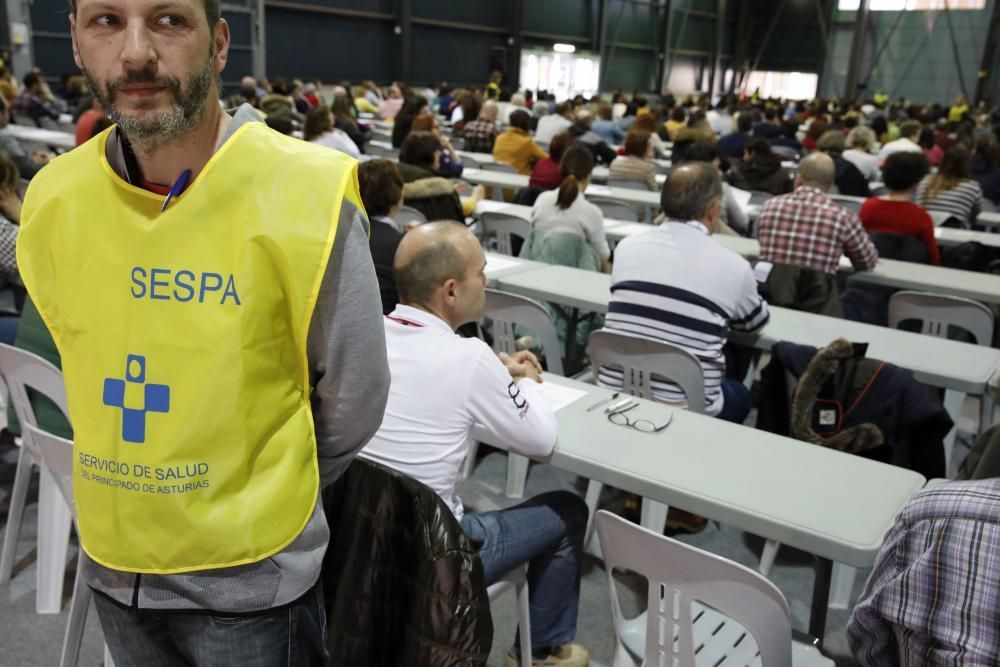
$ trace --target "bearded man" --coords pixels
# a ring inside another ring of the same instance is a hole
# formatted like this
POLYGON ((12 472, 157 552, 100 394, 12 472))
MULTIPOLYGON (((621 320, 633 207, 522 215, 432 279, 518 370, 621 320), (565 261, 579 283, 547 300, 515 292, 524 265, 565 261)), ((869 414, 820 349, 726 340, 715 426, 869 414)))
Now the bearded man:
POLYGON ((33 180, 24 203, 18 259, 24 281, 60 352, 74 434, 74 490, 85 580, 93 590, 106 641, 117 665, 322 665, 325 661, 325 619, 319 574, 330 535, 318 492, 338 477, 381 424, 389 382, 378 288, 368 249, 367 230, 353 158, 272 132, 246 104, 231 117, 220 108, 217 80, 226 63, 231 38, 217 0, 76 0, 69 11, 74 55, 100 105, 117 125, 47 165, 33 180))

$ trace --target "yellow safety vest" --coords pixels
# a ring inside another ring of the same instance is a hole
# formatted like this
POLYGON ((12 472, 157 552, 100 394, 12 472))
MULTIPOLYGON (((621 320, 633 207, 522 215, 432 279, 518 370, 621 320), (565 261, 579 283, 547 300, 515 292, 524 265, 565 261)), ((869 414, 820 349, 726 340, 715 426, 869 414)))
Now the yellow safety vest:
POLYGON ((342 201, 347 198, 360 208, 355 161, 344 154, 275 133, 260 122, 239 127, 184 192, 160 212, 164 197, 130 185, 114 173, 104 154, 109 131, 51 162, 32 182, 24 203, 17 255, 20 273, 61 354, 75 443, 74 487, 81 544, 89 556, 102 565, 122 571, 167 574, 232 566, 260 561, 282 550, 302 532, 316 506, 318 471, 306 349, 308 329, 333 243, 342 201))

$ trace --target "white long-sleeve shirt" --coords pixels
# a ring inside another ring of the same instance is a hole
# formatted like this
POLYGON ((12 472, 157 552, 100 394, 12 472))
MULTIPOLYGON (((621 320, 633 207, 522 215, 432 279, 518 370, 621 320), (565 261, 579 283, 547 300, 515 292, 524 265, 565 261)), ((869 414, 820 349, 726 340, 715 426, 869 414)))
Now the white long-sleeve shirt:
POLYGON ((443 498, 460 521, 465 511, 455 489, 461 466, 468 450, 471 429, 478 423, 497 436, 512 450, 530 456, 547 456, 554 448, 557 432, 556 417, 532 380, 525 378, 515 382, 491 348, 481 340, 460 337, 441 319, 425 311, 401 304, 385 319, 386 346, 391 379, 388 399, 381 427, 359 455, 392 468, 429 486, 443 498))

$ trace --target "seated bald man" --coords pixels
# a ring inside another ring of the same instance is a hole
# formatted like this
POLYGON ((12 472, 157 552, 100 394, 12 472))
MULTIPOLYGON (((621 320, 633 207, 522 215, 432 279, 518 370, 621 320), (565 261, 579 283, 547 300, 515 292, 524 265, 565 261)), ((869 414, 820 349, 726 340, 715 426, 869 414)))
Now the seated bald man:
POLYGON ((770 304, 839 317, 842 313, 835 278, 841 256, 846 255, 856 270, 871 270, 878 260, 878 253, 856 213, 840 206, 826 195, 834 183, 836 171, 834 161, 826 154, 815 152, 800 161, 794 192, 767 200, 756 222, 760 253, 757 275, 758 279, 765 284, 764 291, 770 304))
MULTIPOLYGON (((516 567, 528 562, 533 665, 572 667, 588 665, 589 651, 573 642, 576 629, 583 541, 588 509, 580 497, 564 490, 542 494, 512 508, 480 514, 466 514, 455 487, 467 452, 472 427, 479 423, 502 439, 512 451, 534 457, 552 454, 558 430, 554 414, 538 391, 541 367, 531 352, 497 356, 482 340, 457 336, 456 328, 482 319, 487 281, 484 271, 486 260, 477 238, 462 225, 446 222, 424 223, 404 236, 398 247, 393 268, 400 303, 384 320, 391 380, 388 401, 381 427, 359 455, 392 468, 429 486, 445 500, 473 543, 477 545, 488 585, 516 567)), ((505 660, 510 667, 520 664, 517 641, 505 660)))

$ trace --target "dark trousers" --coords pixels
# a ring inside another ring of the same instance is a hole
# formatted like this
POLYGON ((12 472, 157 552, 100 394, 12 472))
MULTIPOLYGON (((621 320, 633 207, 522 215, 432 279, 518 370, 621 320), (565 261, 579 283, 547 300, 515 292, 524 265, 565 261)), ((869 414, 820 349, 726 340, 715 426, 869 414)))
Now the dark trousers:
POLYGON ((321 586, 315 586, 295 602, 286 606, 254 614, 230 615, 184 611, 141 610, 123 607, 102 594, 95 593, 94 600, 108 648, 117 667, 228 667, 323 666, 328 658, 325 647, 326 619, 321 586))

